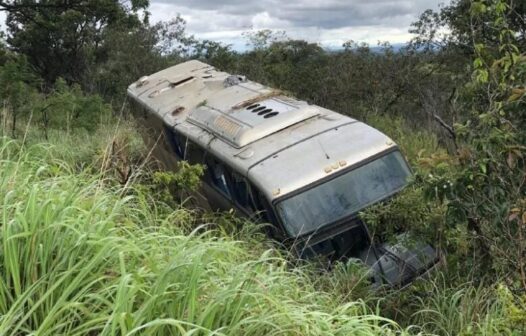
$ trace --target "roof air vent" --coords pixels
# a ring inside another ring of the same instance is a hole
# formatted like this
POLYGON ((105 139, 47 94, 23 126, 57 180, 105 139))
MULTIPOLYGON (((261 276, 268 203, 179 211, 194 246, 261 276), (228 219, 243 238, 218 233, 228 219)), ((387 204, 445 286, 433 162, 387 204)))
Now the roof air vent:
POLYGON ((273 112, 269 113, 264 116, 265 119, 267 119, 278 115, 280 113, 276 111, 273 112))
POLYGON ((227 142, 236 148, 240 148, 276 132, 313 117, 319 115, 319 108, 304 105, 300 106, 295 106, 274 98, 256 103, 252 102, 242 109, 237 111, 222 111, 221 106, 215 108, 212 101, 206 104, 193 109, 189 112, 186 120, 195 125, 202 127, 216 136, 227 142), (270 118, 275 118, 271 120, 266 120, 270 118))
POLYGON ((176 81, 170 81, 169 87, 170 86, 172 88, 179 86, 194 79, 194 77, 192 76, 176 81))
POLYGON ((273 111, 271 108, 267 108, 263 110, 258 113, 258 115, 263 116, 261 115, 265 115, 273 111))
POLYGON ((246 109, 251 112, 256 114, 256 112, 258 116, 264 116, 264 118, 270 118, 275 116, 279 114, 280 113, 276 111, 272 108, 268 108, 267 106, 259 104, 255 104, 248 106, 246 109))

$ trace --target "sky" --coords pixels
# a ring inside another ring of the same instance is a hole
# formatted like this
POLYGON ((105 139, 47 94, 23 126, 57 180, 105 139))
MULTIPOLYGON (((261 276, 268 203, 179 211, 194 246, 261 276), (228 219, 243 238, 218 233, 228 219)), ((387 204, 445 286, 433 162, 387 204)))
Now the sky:
POLYGON ((376 45, 378 41, 387 41, 393 44, 403 43, 410 40, 412 35, 408 33, 411 23, 417 20, 420 14, 428 8, 435 9, 446 0, 283 0, 151 0, 150 10, 153 22, 161 20, 169 20, 179 14, 187 21, 187 32, 199 38, 217 41, 232 45, 235 50, 243 50, 247 43, 241 34, 246 31, 263 29, 284 30, 290 38, 302 39, 319 44, 328 48, 337 48, 349 40, 376 45))
POLYGON ((4 31, 5 29, 5 19, 6 17, 5 12, 1 11, 0 12, 0 31, 4 31))
MULTIPOLYGON (((428 8, 437 9, 439 4, 449 0, 281 0, 150 0, 151 22, 168 21, 179 14, 187 21, 187 32, 201 39, 208 39, 229 44, 236 50, 244 50, 247 44, 241 33, 252 30, 269 29, 286 31, 288 37, 317 43, 328 48, 337 48, 349 40, 368 43, 375 46, 378 41, 387 41, 393 44, 403 43, 410 40, 412 36, 408 32, 411 23, 417 20, 418 16, 428 8)), ((4 28, 5 13, 0 12, 0 25, 4 28)))

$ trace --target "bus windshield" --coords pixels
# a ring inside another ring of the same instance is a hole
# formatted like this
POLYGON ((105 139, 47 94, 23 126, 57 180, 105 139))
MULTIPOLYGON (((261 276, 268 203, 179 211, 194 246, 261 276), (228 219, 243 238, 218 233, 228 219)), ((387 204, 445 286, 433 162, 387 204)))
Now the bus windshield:
POLYGON ((331 223, 358 212, 366 207, 390 196, 403 188, 406 184, 411 173, 399 150, 387 154, 368 163, 334 178, 326 182, 277 203, 277 211, 290 235, 297 236, 315 231, 331 223))

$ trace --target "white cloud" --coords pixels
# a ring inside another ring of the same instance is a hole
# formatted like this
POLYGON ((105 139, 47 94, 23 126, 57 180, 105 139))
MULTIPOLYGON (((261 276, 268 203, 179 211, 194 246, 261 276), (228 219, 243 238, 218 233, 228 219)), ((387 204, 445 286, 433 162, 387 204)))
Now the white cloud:
POLYGON ((425 9, 438 7, 440 0, 296 0, 292 1, 270 0, 227 0, 219 2, 210 0, 152 0, 150 9, 153 21, 166 20, 174 17, 179 13, 187 22, 187 31, 199 38, 209 39, 239 46, 244 44, 242 32, 252 29, 265 29, 286 30, 288 37, 308 40, 326 46, 336 47, 351 39, 360 42, 375 44, 380 40, 395 43, 407 42, 412 36, 407 32, 410 26, 425 9))
POLYGON ((0 11, 0 31, 4 31, 6 27, 5 24, 6 17, 6 13, 4 11, 0 11))
POLYGON ((272 16, 266 11, 258 13, 252 17, 251 21, 252 25, 251 25, 253 29, 282 29, 287 28, 291 26, 289 22, 272 16))

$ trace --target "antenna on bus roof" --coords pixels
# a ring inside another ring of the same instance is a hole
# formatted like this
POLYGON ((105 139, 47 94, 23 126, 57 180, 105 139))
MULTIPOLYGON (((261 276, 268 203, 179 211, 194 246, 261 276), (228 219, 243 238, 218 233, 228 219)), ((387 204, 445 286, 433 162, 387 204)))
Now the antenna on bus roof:
POLYGON ((327 159, 330 159, 330 157, 319 140, 318 138, 317 141, 322 150, 325 155, 327 159))

